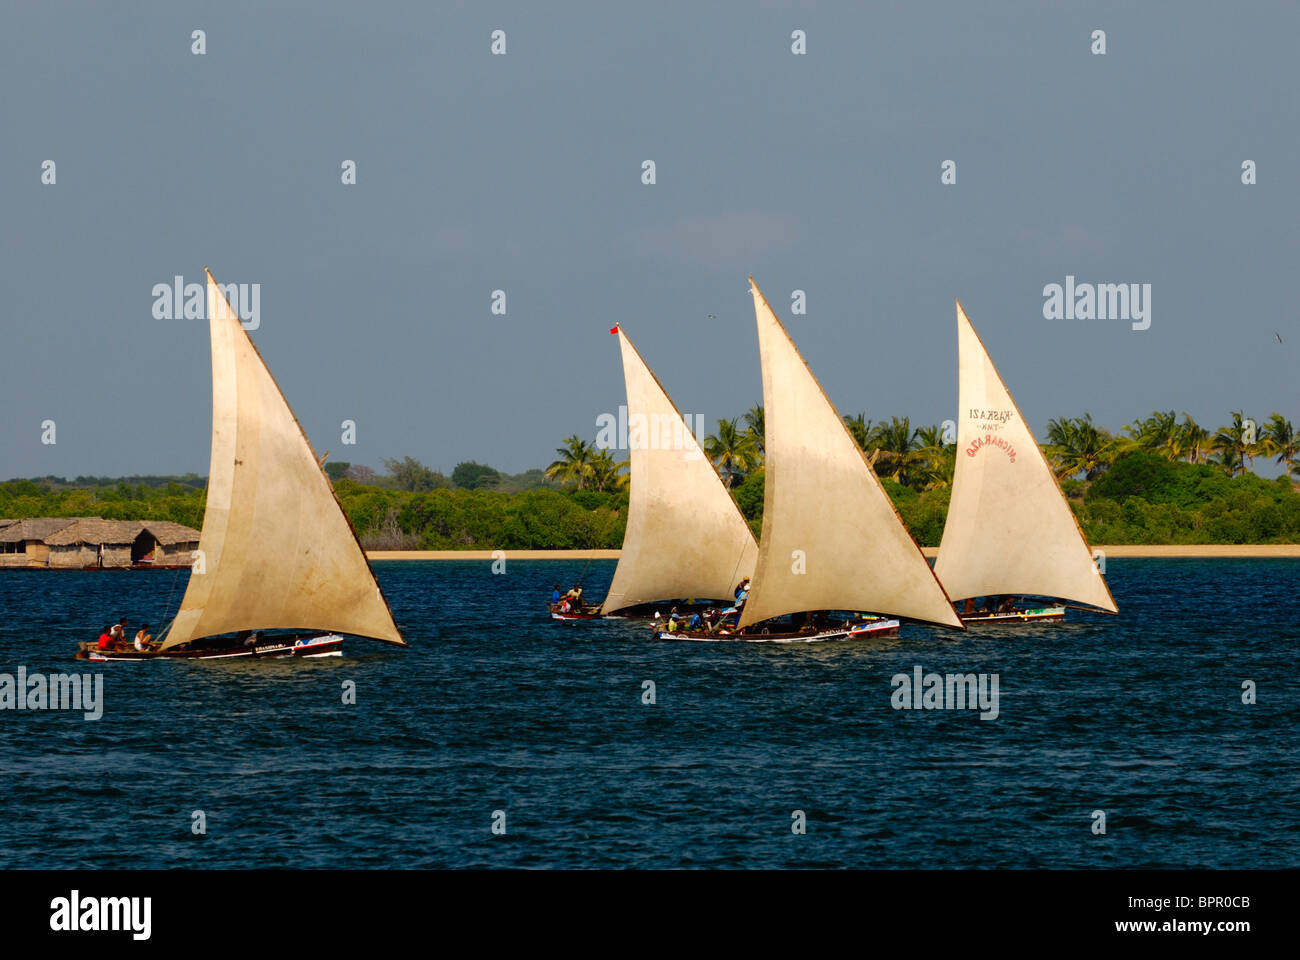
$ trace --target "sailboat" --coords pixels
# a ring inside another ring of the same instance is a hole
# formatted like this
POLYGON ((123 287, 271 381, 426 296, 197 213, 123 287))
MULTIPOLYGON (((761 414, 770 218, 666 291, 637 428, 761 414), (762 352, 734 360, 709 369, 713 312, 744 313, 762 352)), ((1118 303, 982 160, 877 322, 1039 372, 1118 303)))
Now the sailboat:
POLYGON ((1069 604, 1114 614, 1119 612, 1056 478, 961 304, 956 302, 959 358, 959 409, 956 462, 949 509, 934 571, 952 598, 968 602, 961 616, 966 623, 1060 622, 1069 604), (1013 597, 1065 601, 1015 605, 1013 597), (974 598, 987 598, 982 606, 974 598))
POLYGON ((339 656, 345 634, 406 646, 352 527, 302 429, 252 341, 209 270, 206 279, 213 380, 213 422, 209 479, 202 531, 188 584, 177 614, 155 649, 145 651, 99 650, 96 644, 83 644, 78 657, 93 660, 207 659, 240 657, 339 656))
POLYGON ((619 337, 627 396, 630 487, 627 525, 618 564, 602 604, 565 609, 563 602, 550 604, 551 617, 559 620, 649 617, 665 605, 678 601, 679 610, 704 609, 706 601, 733 598, 736 585, 751 576, 759 549, 745 519, 691 431, 689 425, 620 325, 609 331, 619 337))
POLYGON ((761 361, 765 418, 766 477, 763 523, 753 584, 733 627, 721 619, 712 630, 670 630, 656 626, 659 639, 801 642, 895 635, 903 619, 962 629, 962 622, 864 455, 751 276, 750 285, 756 316, 761 361))

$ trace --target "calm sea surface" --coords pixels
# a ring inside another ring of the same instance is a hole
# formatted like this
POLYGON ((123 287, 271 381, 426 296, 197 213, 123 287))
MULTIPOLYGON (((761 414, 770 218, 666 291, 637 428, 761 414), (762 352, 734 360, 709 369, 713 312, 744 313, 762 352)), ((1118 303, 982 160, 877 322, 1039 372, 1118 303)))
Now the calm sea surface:
MULTIPOLYGON (((585 563, 510 561, 506 575, 493 575, 487 562, 380 563, 375 567, 410 650, 351 639, 341 660, 85 665, 69 657, 110 618, 156 623, 179 602, 187 572, 21 572, 0 574, 0 673, 94 670, 104 675, 104 717, 87 723, 79 713, 0 711, 0 867, 1296 867, 1300 857, 1300 561, 1111 559, 1107 576, 1122 613, 1117 619, 1073 613, 1067 625, 974 630, 964 636, 907 625, 897 639, 805 646, 661 643, 639 623, 551 623, 543 605, 553 581, 569 584, 585 563), (985 721, 973 710, 893 710, 891 676, 924 671, 999 674, 1000 716, 985 721), (1106 811, 1106 835, 1092 834, 1093 810, 1106 811), (1257 704, 1242 704, 1243 680, 1257 684, 1257 704), (794 810, 807 815, 807 835, 791 833, 794 810), (507 833, 492 835, 493 811, 504 811, 507 833), (656 704, 641 703, 645 679, 655 683, 656 704), (190 831, 198 810, 206 815, 206 836, 190 831), (356 705, 341 702, 348 680, 356 682, 356 705)), ((584 578, 589 596, 602 597, 614 563, 593 561, 584 578)))

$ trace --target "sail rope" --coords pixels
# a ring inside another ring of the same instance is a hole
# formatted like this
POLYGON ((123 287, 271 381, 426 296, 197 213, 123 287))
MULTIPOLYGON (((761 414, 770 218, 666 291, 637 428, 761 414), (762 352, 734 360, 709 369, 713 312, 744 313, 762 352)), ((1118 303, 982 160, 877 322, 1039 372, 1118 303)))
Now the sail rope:
POLYGON ((744 559, 744 550, 742 547, 735 566, 731 580, 735 581, 739 574, 739 571, 744 559))
POLYGON ((159 635, 159 640, 163 639, 169 626, 167 618, 171 602, 182 567, 178 565, 175 570, 170 589, 163 610, 162 616, 159 621, 161 627, 161 631, 159 635))

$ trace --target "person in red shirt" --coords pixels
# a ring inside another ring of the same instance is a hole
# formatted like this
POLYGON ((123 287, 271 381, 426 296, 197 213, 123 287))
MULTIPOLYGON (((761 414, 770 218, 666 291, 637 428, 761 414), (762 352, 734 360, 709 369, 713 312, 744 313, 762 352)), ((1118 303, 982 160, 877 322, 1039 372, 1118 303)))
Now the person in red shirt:
POLYGON ((110 626, 105 626, 102 631, 97 643, 98 649, 102 651, 110 649, 113 642, 110 632, 110 626))

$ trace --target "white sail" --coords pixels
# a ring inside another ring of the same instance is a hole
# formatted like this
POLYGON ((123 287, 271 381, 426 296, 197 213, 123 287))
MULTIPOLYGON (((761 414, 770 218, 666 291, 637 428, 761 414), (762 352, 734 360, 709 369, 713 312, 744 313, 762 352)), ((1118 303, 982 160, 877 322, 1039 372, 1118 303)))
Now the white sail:
POLYGON ((751 589, 739 626, 791 613, 822 610, 847 610, 880 613, 961 628, 961 621, 862 453, 757 286, 750 277, 760 344, 765 412, 766 479, 764 515, 758 562, 751 589))
POLYGON ((621 349, 627 395, 630 487, 628 520, 618 566, 601 609, 604 614, 639 604, 679 598, 731 599, 737 582, 753 573, 758 548, 749 527, 707 456, 703 453, 688 424, 622 329, 615 327, 621 349))
POLYGON ((1104 579, 1100 575, 1077 522, 1044 455, 958 301, 959 395, 956 462, 950 505, 934 572, 954 599, 993 595, 1025 595, 1049 597, 1118 612, 1104 579))
POLYGON ((206 279, 213 376, 213 427, 208 491, 199 551, 180 609, 160 649, 167 649, 194 639, 239 631, 283 628, 332 631, 404 644, 354 532, 293 413, 210 271, 206 279))

